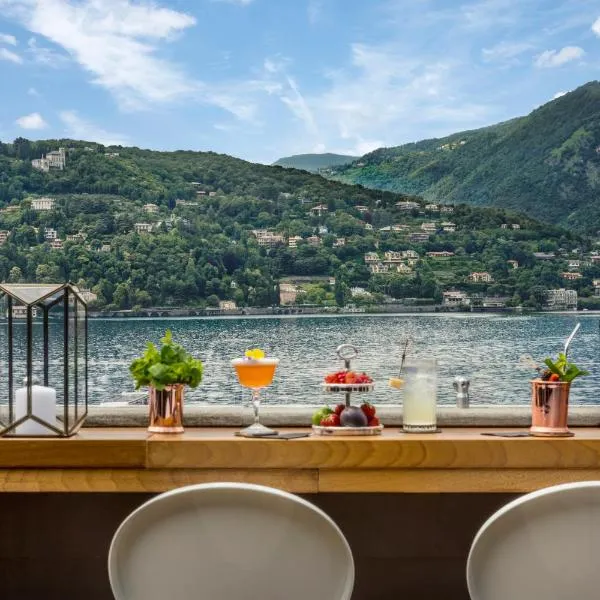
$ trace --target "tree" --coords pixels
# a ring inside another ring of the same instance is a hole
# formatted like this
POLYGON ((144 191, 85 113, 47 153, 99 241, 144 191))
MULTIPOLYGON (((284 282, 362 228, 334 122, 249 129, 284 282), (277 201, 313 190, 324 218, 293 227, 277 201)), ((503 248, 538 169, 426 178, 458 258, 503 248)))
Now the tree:
POLYGON ((17 266, 15 266, 10 269, 9 278, 8 277, 9 282, 14 283, 19 283, 23 281, 23 275, 21 269, 17 266))

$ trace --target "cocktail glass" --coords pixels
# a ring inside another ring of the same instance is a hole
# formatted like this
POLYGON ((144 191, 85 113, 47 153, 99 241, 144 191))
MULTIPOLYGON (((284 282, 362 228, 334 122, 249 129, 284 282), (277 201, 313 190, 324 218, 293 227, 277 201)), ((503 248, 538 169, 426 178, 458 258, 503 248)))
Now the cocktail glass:
POLYGON ((232 365, 236 372, 239 383, 243 386, 251 389, 252 393, 251 401, 254 412, 254 423, 239 432, 249 435, 275 435, 275 431, 261 424, 259 420, 260 400, 260 391, 264 388, 269 386, 272 382, 279 359, 269 358, 265 358, 255 359, 246 357, 232 360, 232 365))
POLYGON ((403 431, 410 433, 427 433, 437 431, 436 409, 437 405, 437 382, 436 363, 435 359, 412 359, 406 361, 403 376, 405 380, 403 390, 403 431))

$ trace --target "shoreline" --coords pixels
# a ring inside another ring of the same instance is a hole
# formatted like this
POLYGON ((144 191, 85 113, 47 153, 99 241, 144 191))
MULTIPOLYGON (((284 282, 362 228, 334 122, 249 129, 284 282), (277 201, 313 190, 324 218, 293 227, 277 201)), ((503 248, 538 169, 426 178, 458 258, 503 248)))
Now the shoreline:
POLYGON ((89 311, 88 315, 90 319, 98 320, 129 319, 143 320, 150 319, 182 319, 193 318, 204 319, 227 318, 309 317, 376 316, 393 316, 416 315, 430 316, 461 315, 495 315, 516 316, 553 314, 576 315, 600 315, 600 310, 526 310, 515 308, 483 308, 475 310, 450 308, 440 305, 416 306, 392 305, 356 310, 332 309, 328 307, 300 307, 248 308, 232 310, 177 308, 157 308, 134 312, 130 310, 108 311, 89 311))

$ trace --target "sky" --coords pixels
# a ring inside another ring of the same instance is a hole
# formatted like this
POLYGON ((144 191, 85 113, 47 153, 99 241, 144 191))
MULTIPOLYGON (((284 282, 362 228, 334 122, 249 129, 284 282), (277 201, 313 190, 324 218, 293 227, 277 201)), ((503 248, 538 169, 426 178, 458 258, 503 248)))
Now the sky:
POLYGON ((327 152, 361 155, 378 147, 396 145, 483 126, 519 116, 591 80, 600 79, 600 0, 0 0, 0 140, 9 141, 21 135, 30 139, 70 138, 164 150, 211 150, 266 164, 293 153, 327 152))

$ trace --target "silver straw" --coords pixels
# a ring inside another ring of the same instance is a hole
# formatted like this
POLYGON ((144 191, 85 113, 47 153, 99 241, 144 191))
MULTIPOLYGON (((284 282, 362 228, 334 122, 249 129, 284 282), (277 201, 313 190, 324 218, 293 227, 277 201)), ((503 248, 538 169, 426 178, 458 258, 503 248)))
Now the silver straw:
POLYGON ((566 357, 567 356, 569 347, 575 335, 579 329, 581 325, 579 321, 565 343, 564 349, 564 353, 566 357))

